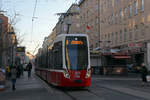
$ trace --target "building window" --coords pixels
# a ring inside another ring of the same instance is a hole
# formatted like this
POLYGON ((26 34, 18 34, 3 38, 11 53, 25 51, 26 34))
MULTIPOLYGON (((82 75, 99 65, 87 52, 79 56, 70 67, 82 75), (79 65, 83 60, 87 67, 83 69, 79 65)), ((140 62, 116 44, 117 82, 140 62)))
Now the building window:
POLYGON ((117 12, 115 15, 115 24, 117 24, 118 14, 117 12))
POLYGON ((135 15, 139 14, 138 13, 138 1, 136 1, 135 4, 135 15))
POLYGON ((129 17, 133 16, 132 15, 132 5, 130 5, 129 8, 129 17))
POLYGON ((145 35, 144 24, 141 24, 141 33, 143 37, 145 35))
POLYGON ((129 40, 132 40, 132 29, 130 29, 129 32, 129 40))
POLYGON ((122 42, 122 30, 120 30, 120 42, 122 42))
POLYGON ((141 11, 144 11, 144 0, 141 0, 141 11))
POLYGON ((126 39, 127 35, 127 29, 125 27, 124 32, 124 41, 126 41, 127 37, 126 39))
POLYGON ((116 32, 116 45, 118 42, 118 32, 116 32))
POLYGON ((116 23, 115 22, 115 14, 113 14, 112 17, 112 24, 116 23))
POLYGON ((127 12, 127 8, 124 8, 124 18, 126 16, 127 12))
POLYGON ((110 34, 108 34, 108 40, 110 40, 110 34))
POLYGON ((138 38, 138 25, 135 25, 134 32, 134 39, 137 40, 138 38))
POLYGON ((143 27, 141 31, 142 35, 143 37, 145 35, 145 31, 143 27))
POLYGON ((115 5, 117 5, 118 1, 119 0, 115 0, 115 5))
POLYGON ((112 33, 112 44, 114 44, 114 33, 112 33))
POLYGON ((122 18, 122 10, 120 10, 120 18, 122 18))
POLYGON ((0 24, 0 36, 2 33, 2 24, 0 24))

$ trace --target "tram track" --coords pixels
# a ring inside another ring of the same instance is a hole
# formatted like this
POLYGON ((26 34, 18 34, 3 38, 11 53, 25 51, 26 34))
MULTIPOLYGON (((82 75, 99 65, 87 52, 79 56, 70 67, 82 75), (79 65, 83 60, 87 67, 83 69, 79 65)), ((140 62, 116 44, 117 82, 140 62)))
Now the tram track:
POLYGON ((100 98, 101 98, 98 94, 88 89, 87 91, 92 94, 100 98))
POLYGON ((37 79, 43 82, 41 83, 45 86, 43 87, 46 88, 48 92, 52 94, 53 95, 58 92, 60 92, 67 96, 72 100, 80 100, 80 98, 78 98, 75 94, 79 92, 83 92, 84 95, 84 93, 88 95, 87 93, 91 94, 96 97, 98 98, 102 98, 102 97, 98 95, 98 94, 94 92, 90 89, 78 88, 67 88, 57 87, 50 84, 45 81, 38 76, 34 75, 37 77, 35 78, 39 78, 37 79))
MULTIPOLYGON (((103 98, 96 93, 89 89, 74 89, 76 90, 72 89, 73 90, 69 89, 71 90, 60 90, 63 92, 73 100, 78 100, 78 98, 76 97, 74 93, 77 92, 82 92, 80 91, 85 92, 85 94, 89 95, 87 93, 91 94, 96 97, 100 99, 103 98)), ((80 100, 81 100, 81 98, 79 99, 80 100)), ((87 100, 88 100, 88 99, 87 98, 87 100)))
POLYGON ((77 100, 77 98, 72 95, 68 92, 66 91, 62 91, 73 100, 77 100))

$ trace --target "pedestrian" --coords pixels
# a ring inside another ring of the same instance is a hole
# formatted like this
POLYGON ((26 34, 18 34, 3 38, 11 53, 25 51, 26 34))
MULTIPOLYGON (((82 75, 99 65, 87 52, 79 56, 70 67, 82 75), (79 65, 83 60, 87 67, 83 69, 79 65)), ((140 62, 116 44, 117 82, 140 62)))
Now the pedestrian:
POLYGON ((20 64, 21 73, 22 77, 24 73, 23 64, 20 64))
POLYGON ((21 72, 21 70, 20 65, 17 65, 17 78, 20 78, 21 72))
POLYGON ((29 79, 31 77, 31 73, 32 65, 30 61, 28 65, 27 65, 28 77, 29 79))
POLYGON ((16 66, 11 66, 11 74, 12 86, 12 90, 15 91, 16 87, 15 87, 17 75, 17 71, 16 66))
POLYGON ((148 71, 144 63, 142 63, 141 68, 141 74, 142 82, 142 86, 144 86, 147 82, 147 78, 146 77, 148 73, 148 71))

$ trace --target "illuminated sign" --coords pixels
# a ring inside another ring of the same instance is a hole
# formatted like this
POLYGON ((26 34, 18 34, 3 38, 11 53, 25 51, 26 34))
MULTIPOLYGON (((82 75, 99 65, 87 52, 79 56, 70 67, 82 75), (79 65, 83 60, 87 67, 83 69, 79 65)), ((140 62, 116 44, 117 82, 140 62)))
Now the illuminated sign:
POLYGON ((72 41, 71 44, 81 44, 82 46, 83 42, 81 41, 72 41))
POLYGON ((70 41, 66 40, 66 45, 70 44, 73 45, 82 45, 83 43, 83 41, 78 41, 74 40, 70 41))
POLYGON ((17 52, 25 52, 25 47, 17 47, 17 52))

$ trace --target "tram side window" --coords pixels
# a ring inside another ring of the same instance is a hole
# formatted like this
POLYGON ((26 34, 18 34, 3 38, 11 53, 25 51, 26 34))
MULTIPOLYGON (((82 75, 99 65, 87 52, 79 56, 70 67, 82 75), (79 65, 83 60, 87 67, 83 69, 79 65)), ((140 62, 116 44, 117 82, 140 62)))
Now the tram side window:
POLYGON ((51 70, 52 68, 53 70, 54 63, 53 65, 54 61, 53 59, 54 59, 52 51, 50 51, 49 57, 50 61, 49 59, 50 63, 49 65, 51 70))
POLYGON ((53 52, 54 63, 53 64, 55 65, 53 65, 55 69, 62 69, 62 64, 63 66, 62 61, 62 42, 61 41, 56 43, 55 42, 53 52))
POLYGON ((49 69, 50 67, 50 63, 51 65, 50 58, 50 51, 48 51, 47 57, 48 61, 47 59, 48 67, 49 69))

